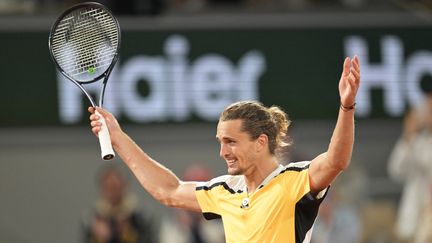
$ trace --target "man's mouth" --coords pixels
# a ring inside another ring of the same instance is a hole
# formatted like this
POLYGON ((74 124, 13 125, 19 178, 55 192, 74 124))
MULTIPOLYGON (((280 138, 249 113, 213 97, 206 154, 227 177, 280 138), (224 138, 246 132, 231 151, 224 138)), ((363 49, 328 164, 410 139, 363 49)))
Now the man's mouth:
POLYGON ((226 161, 228 166, 230 166, 236 163, 238 161, 235 159, 228 159, 230 160, 227 159, 226 161))

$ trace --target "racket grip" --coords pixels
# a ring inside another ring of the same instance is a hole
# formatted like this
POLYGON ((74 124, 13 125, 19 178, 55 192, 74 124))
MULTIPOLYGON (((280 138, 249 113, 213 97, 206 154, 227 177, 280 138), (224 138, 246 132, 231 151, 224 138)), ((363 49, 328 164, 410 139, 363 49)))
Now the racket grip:
POLYGON ((110 160, 114 158, 115 154, 112 147, 109 131, 107 127, 106 122, 103 116, 96 110, 94 113, 100 117, 99 121, 102 125, 101 124, 101 129, 98 134, 100 146, 101 148, 101 156, 103 160, 110 160))

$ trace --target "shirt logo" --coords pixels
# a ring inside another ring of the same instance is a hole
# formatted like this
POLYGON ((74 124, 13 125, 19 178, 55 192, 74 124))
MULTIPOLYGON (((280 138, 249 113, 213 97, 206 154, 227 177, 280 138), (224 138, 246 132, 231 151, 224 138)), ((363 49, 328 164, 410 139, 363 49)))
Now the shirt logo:
POLYGON ((250 207, 249 206, 249 198, 244 198, 241 206, 239 207, 244 208, 250 207))

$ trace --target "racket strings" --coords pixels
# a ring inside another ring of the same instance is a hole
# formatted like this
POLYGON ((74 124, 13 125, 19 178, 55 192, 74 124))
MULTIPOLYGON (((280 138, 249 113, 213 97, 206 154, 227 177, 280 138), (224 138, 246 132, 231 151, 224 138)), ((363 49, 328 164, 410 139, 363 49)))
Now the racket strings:
POLYGON ((117 51, 118 39, 118 27, 112 16, 101 9, 92 9, 76 11, 71 13, 61 20, 56 29, 52 41, 52 52, 58 63, 67 74, 82 81, 95 73, 103 73, 106 67, 110 65, 117 51))
MULTIPOLYGON (((100 61, 104 66, 104 62, 108 61, 109 66, 110 60, 105 59, 110 59, 111 55, 116 52, 113 52, 105 49, 110 48, 107 44, 110 44, 108 37, 101 33, 100 27, 94 23, 88 23, 93 22, 95 21, 90 21, 78 23, 74 31, 66 33, 65 38, 69 37, 72 45, 77 47, 77 50, 79 50, 78 55, 77 62, 73 63, 78 67, 82 67, 80 71, 88 68, 91 66, 97 66, 100 61), (95 45, 101 48, 91 48, 95 45), (85 41, 82 39, 85 38, 85 41)), ((63 64, 67 65, 72 63, 67 61, 63 64)), ((73 68, 67 71, 73 71, 73 68)))
MULTIPOLYGON (((106 34, 112 33, 112 36, 116 36, 117 27, 113 21, 112 17, 105 13, 98 13, 94 10, 91 11, 88 11, 80 13, 75 12, 69 17, 64 18, 58 26, 54 35, 54 37, 58 37, 60 35, 65 35, 65 32, 70 32, 70 30, 74 30, 78 22, 79 27, 80 25, 81 30, 85 30, 87 28, 92 27, 96 27, 100 32, 102 26, 104 26, 106 30, 106 34), (89 14, 94 13, 93 16, 89 14)), ((83 37, 81 36, 77 36, 77 40, 83 37)))

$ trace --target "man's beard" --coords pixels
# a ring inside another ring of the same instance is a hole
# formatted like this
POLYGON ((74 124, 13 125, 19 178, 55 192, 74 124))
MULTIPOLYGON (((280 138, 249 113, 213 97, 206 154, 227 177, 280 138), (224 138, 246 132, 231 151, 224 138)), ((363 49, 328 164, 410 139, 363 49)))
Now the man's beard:
POLYGON ((242 175, 243 174, 243 170, 240 168, 228 168, 227 170, 228 174, 234 176, 238 175, 242 175))

